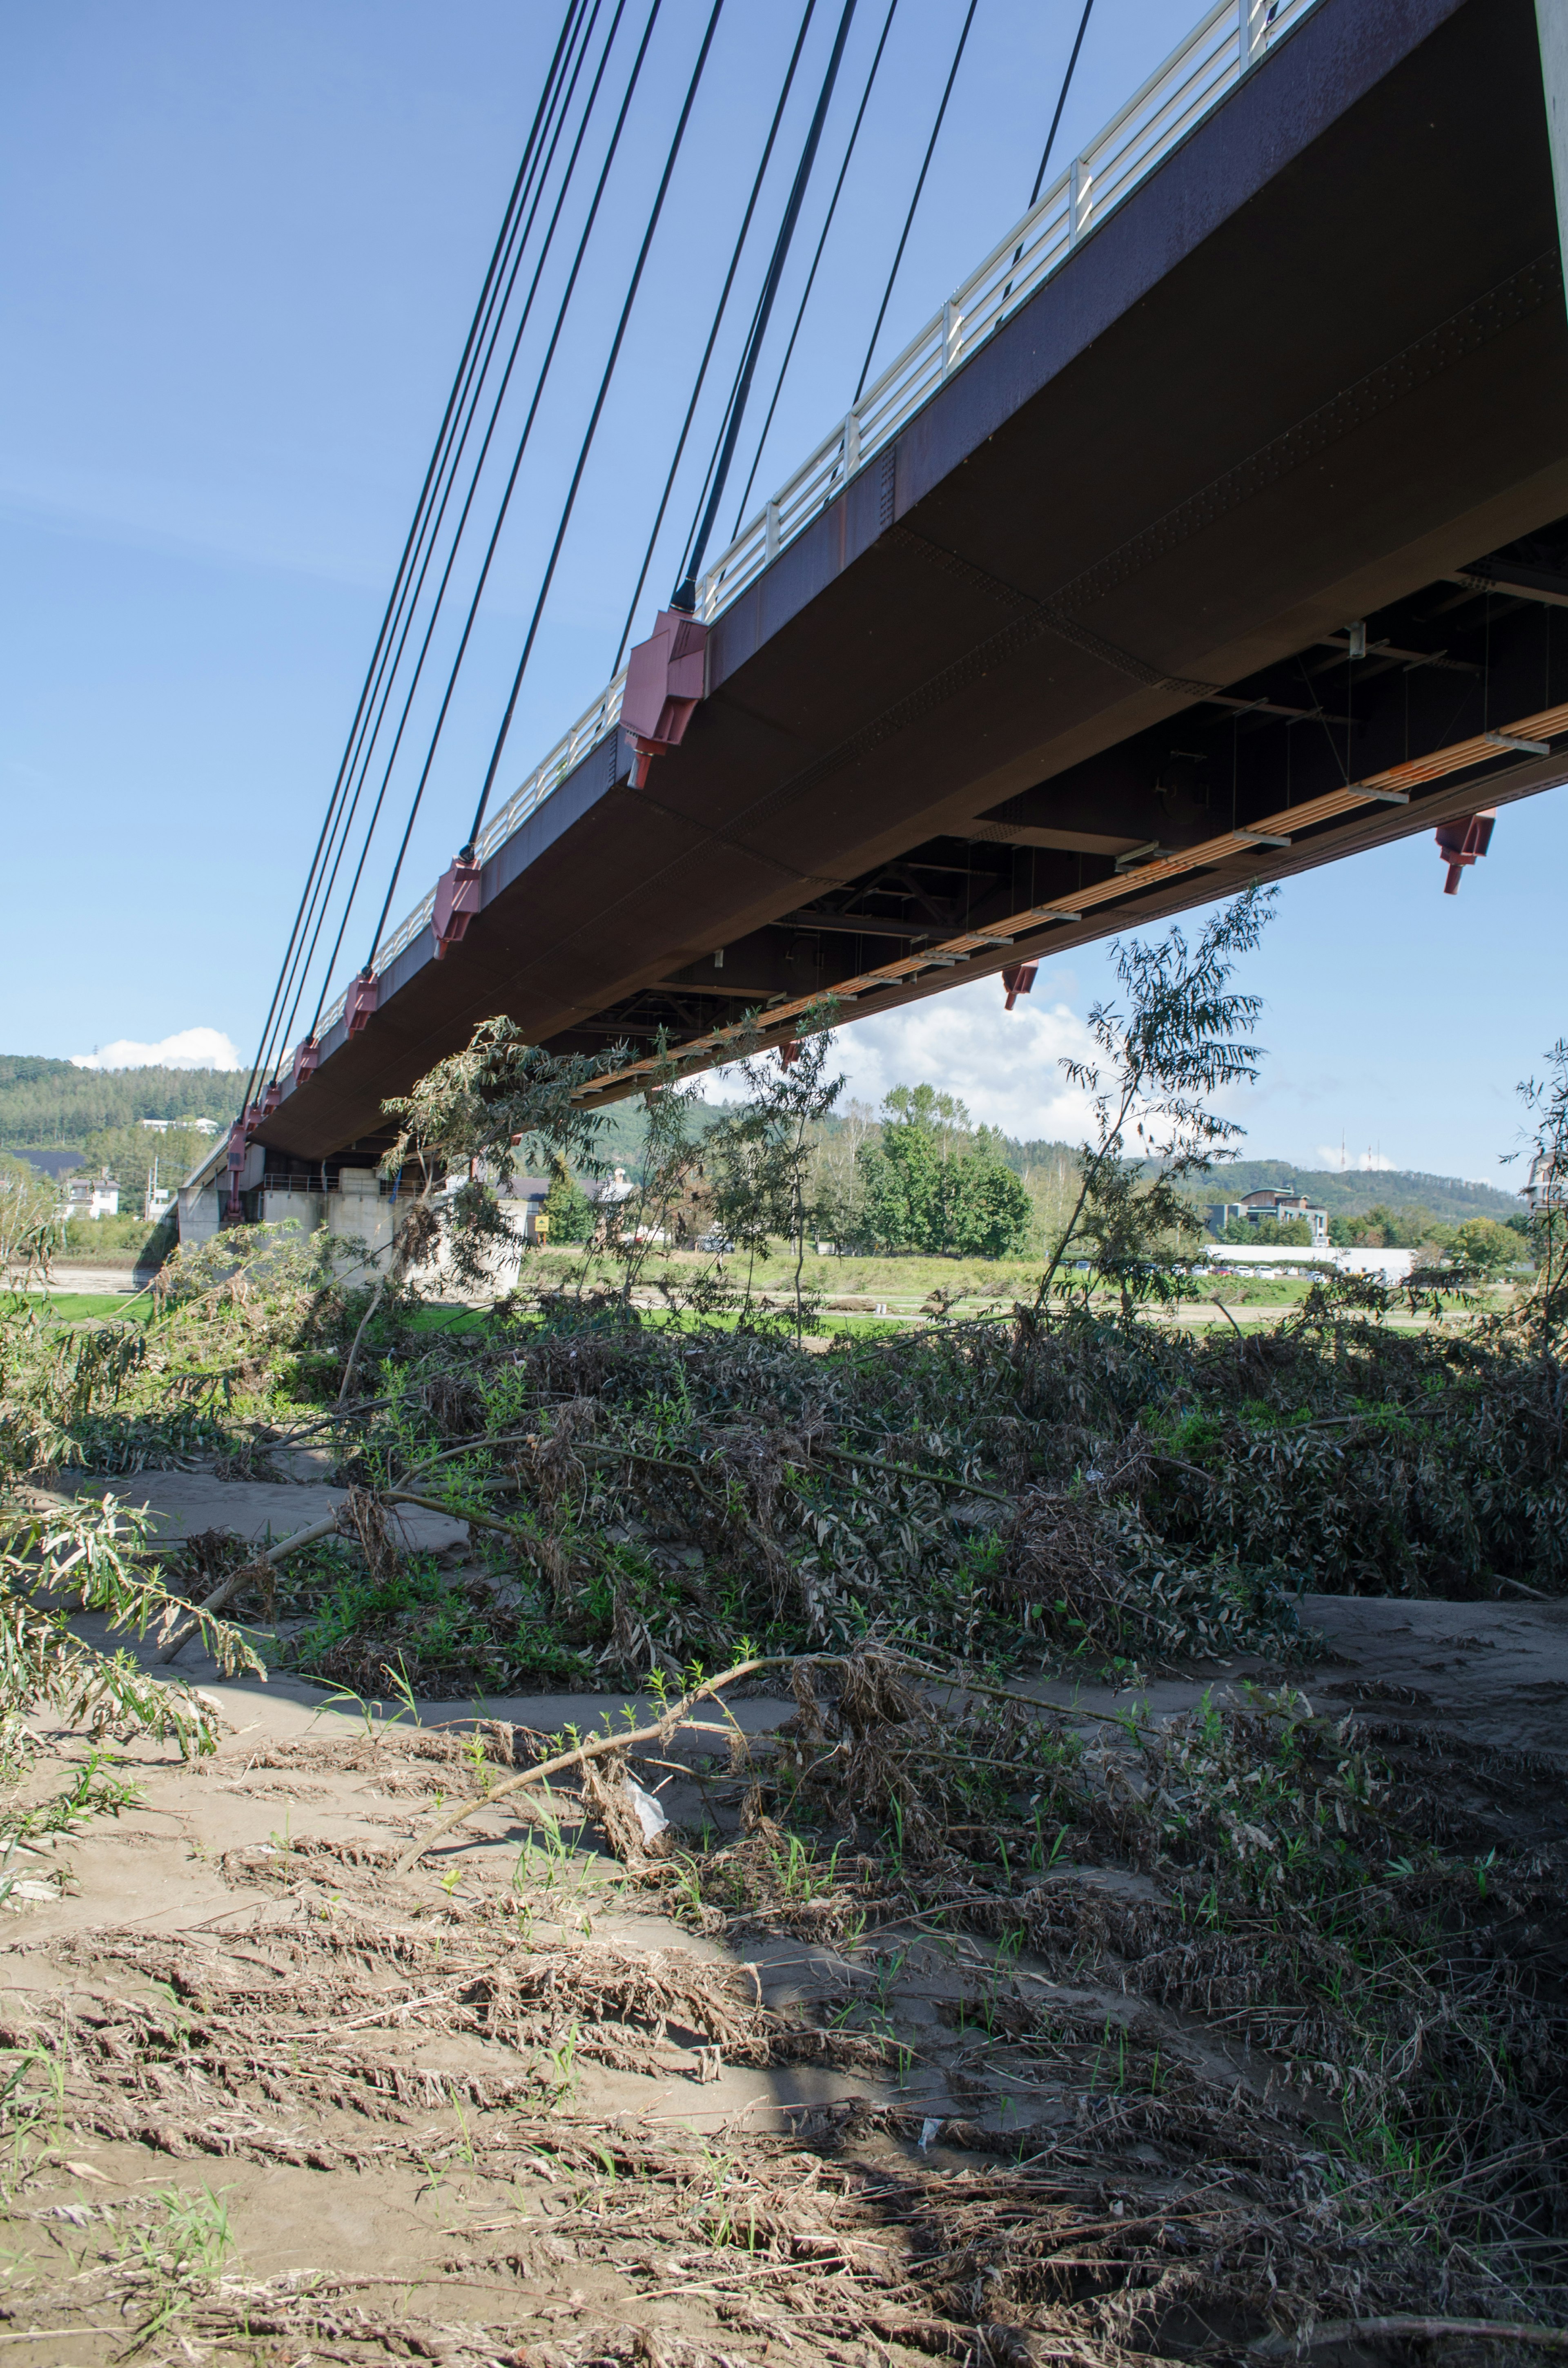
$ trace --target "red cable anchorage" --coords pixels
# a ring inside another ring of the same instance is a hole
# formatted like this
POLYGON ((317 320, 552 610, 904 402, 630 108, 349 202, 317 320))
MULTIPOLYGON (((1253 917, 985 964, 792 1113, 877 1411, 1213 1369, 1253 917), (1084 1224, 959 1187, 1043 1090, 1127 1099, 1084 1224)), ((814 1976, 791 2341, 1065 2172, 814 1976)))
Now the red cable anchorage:
POLYGON ((439 880, 436 888, 432 918, 436 960, 444 960, 449 947, 460 941, 472 919, 481 909, 481 862, 459 855, 439 880))
POLYGON ((346 996, 344 1017, 347 1035, 351 1038, 361 1031, 377 1008, 379 997, 379 978, 368 967, 350 982, 346 996))
POLYGON ((653 635, 630 652, 620 719, 621 727, 630 739, 633 755, 632 787, 645 786, 651 759, 680 745, 696 707, 705 695, 706 651, 710 628, 678 609, 660 611, 653 635))
POLYGON ((1439 825, 1434 834, 1439 855, 1448 867, 1444 894, 1450 895, 1457 894, 1462 871, 1486 855, 1494 825, 1495 810, 1483 810, 1474 814, 1458 817, 1439 825))

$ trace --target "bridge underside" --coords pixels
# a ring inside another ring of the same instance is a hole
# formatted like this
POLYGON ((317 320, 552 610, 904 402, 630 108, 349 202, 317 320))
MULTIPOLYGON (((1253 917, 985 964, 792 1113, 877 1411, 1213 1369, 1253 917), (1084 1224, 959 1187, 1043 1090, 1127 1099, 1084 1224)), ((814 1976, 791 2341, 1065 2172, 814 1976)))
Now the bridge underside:
POLYGON ((320 1066, 260 1130, 270 1168, 371 1153, 385 1138, 381 1105, 495 1012, 559 1050, 697 1039, 755 1006, 778 1013, 901 958, 902 975, 855 994, 855 1017, 1203 902, 1557 783, 1568 759, 1487 743, 1483 761, 1295 831, 1280 814, 1387 768, 1568 701, 1568 331, 1532 0, 1325 0, 1104 225, 712 628, 708 695, 681 746, 632 790, 619 734, 603 742, 485 866, 483 909, 439 964, 427 931, 391 966, 364 1033, 328 1038, 320 1066), (1270 837, 1173 875, 1165 859, 1267 819, 1270 837), (1089 892, 1082 917, 1018 924, 1021 914, 1089 892), (1008 939, 951 958, 942 948, 1006 920, 1008 939))

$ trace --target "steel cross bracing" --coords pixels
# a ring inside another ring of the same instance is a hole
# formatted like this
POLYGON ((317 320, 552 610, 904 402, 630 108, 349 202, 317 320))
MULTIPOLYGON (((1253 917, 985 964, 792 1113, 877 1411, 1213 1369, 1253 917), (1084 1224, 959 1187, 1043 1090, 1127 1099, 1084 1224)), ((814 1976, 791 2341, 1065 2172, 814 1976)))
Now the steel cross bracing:
POLYGON ((1496 759, 1508 751, 1547 755, 1551 740, 1568 734, 1568 702, 1536 712, 1292 805, 1275 814, 1004 917, 983 930, 967 931, 835 985, 824 993, 771 1006, 753 1021, 722 1028, 681 1044, 664 1060, 649 1057, 597 1079, 575 1098, 584 1102, 623 1093, 629 1082, 646 1077, 662 1067, 708 1064, 713 1054, 740 1037, 786 1035, 815 1005, 850 1003, 934 969, 956 967, 1051 924, 1079 921, 1089 907, 1228 860, 1260 847, 1289 847, 1301 833, 1375 803, 1406 804, 1412 789, 1496 759))
MULTIPOLYGON (((710 622, 744 593, 777 555, 841 495, 850 479, 899 434, 912 416, 1062 266, 1079 241, 1139 185, 1261 59, 1269 46, 1308 15, 1317 0, 1217 0, 1183 42, 1160 64, 1032 208, 1019 220, 698 581, 697 615, 710 622)), ((619 722, 624 670, 603 691, 489 822, 475 848, 482 864, 514 835, 585 754, 619 722)), ((433 888, 381 943, 377 966, 384 972, 432 920, 433 888)), ((315 1032, 322 1039, 344 1014, 347 990, 324 1011, 315 1032)))

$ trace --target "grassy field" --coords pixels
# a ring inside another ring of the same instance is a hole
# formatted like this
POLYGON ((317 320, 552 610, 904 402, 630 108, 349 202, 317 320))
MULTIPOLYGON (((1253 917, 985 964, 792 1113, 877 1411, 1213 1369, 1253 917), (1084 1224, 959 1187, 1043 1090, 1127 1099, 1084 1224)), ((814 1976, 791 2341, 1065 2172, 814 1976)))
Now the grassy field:
POLYGON ((146 1320, 153 1304, 150 1293, 127 1294, 73 1292, 34 1292, 17 1294, 22 1304, 40 1309, 49 1308, 60 1320, 110 1319, 129 1311, 133 1320, 146 1320))

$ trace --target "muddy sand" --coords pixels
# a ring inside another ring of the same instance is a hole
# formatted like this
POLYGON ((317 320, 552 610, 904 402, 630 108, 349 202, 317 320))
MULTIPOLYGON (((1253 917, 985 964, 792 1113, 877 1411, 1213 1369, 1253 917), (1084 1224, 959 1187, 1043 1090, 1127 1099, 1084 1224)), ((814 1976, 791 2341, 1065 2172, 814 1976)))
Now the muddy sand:
MULTIPOLYGON (((7 2079, 6 2355, 86 2368, 130 2354, 146 2362, 426 2360, 584 2368, 590 2362, 816 2362, 1096 2360, 1233 2346, 1267 2329, 1267 2277, 1254 2323, 1225 2322, 1191 2264, 1254 2243, 1276 2138, 1290 2114, 1285 2058, 1243 2034, 1233 2015, 1164 2008, 1141 1994, 1127 1944, 1075 1963, 917 1917, 878 1926, 784 1885, 771 1909, 726 1916, 612 1857, 591 1832, 560 1839, 515 1796, 494 1802, 400 1874, 397 1852, 454 1806, 487 1795, 546 1734, 647 1718, 650 1702, 564 1694, 426 1704, 392 1724, 300 1682, 224 1684, 194 1651, 179 1665, 222 1708, 221 1748, 188 1763, 168 1744, 118 1744, 112 1775, 140 1788, 127 1806, 12 1855, 1 2013, 7 2079), (1104 2064, 1165 2063, 1185 2121, 1131 2107, 1104 2064), (1021 2013, 1050 2008, 1052 2046, 1011 2044, 1021 2013)), ((1294 1677, 1322 1710, 1358 1710, 1451 1777, 1497 1829, 1534 1814, 1568 1764, 1568 1604, 1373 1601, 1306 1597, 1301 1611, 1329 1649, 1294 1677)), ((222 1524, 256 1536, 305 1525, 330 1493, 305 1473, 279 1488, 153 1474, 132 1486, 172 1530, 222 1524)), ((1237 1665, 1160 1679, 1133 1695, 1048 1682, 1032 1690, 1093 1736, 1126 1713, 1154 1722, 1282 1674, 1237 1665)), ((679 1827, 735 1828, 730 1744, 685 1735, 639 1770, 679 1827)), ((1027 1880, 1130 1915, 1151 1886, 1145 1875, 1078 1862, 1027 1880)), ((27 1788, 40 1797, 88 1761, 85 1741, 33 1720, 46 1750, 27 1788)), ((795 1703, 758 1693, 730 1705, 744 1734, 776 1730, 795 1703)))

